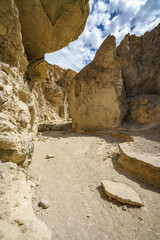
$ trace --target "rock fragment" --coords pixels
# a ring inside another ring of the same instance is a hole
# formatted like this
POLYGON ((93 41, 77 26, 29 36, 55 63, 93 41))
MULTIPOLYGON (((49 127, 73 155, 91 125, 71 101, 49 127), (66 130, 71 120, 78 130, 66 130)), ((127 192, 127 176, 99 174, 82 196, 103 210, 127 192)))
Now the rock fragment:
POLYGON ((45 200, 41 200, 38 205, 40 207, 43 209, 48 209, 49 207, 49 202, 45 200))
POLYGON ((46 159, 50 159, 56 157, 53 155, 47 154, 45 158, 46 159))
POLYGON ((117 182, 115 182, 107 180, 103 180, 102 179, 101 184, 103 187, 106 194, 111 198, 115 199, 120 202, 136 206, 143 206, 143 203, 136 191, 129 187, 125 184, 117 182))

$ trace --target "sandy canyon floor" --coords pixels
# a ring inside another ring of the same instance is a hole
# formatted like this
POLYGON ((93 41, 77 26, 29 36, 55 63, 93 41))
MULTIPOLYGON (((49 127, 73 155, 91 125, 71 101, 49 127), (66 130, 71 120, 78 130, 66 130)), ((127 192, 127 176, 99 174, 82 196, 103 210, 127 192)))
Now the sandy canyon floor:
MULTIPOLYGON (((116 163, 117 155, 119 151, 118 146, 119 141, 109 135, 96 136, 74 133, 71 131, 46 131, 34 140, 35 149, 30 169, 31 180, 35 182, 35 191, 32 199, 34 211, 39 219, 46 223, 52 234, 52 240, 140 240, 160 240, 160 191, 146 184, 136 180, 125 173, 120 169, 116 163), (106 179, 124 183, 136 190, 144 203, 144 207, 131 207, 109 199, 105 194, 101 186, 101 181, 106 179), (37 205, 41 201, 48 204, 47 209, 42 209, 37 205), (46 159, 46 155, 50 155, 50 158, 46 159)), ((153 130, 146 130, 141 133, 145 139, 145 135, 153 134, 153 130)), ((157 143, 159 145, 160 132, 155 132, 157 143)), ((145 144, 141 146, 145 148, 145 144)))

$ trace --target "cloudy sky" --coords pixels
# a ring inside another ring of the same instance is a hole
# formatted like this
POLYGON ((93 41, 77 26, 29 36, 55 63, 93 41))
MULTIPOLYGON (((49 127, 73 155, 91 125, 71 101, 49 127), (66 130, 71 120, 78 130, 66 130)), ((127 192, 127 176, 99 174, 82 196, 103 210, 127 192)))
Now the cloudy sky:
POLYGON ((90 0, 90 14, 88 18, 84 32, 79 36, 78 40, 71 43, 66 47, 54 53, 46 54, 46 59, 49 63, 58 65, 63 68, 76 70, 77 72, 81 70, 85 65, 92 61, 97 50, 106 37, 110 34, 114 35, 116 38, 117 46, 127 33, 135 34, 138 36, 143 35, 147 31, 152 30, 160 21, 160 0, 90 0))

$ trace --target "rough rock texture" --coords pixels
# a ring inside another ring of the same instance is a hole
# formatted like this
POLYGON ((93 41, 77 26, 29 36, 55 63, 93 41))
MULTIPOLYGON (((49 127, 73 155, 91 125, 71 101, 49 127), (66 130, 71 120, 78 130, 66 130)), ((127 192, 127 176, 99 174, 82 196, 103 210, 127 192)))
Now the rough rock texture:
POLYGON ((100 48, 97 52, 93 62, 88 65, 79 73, 76 76, 70 91, 69 101, 69 105, 71 113, 73 125, 73 129, 75 130, 91 128, 110 128, 117 127, 125 116, 128 110, 127 101, 123 84, 121 76, 120 66, 118 58, 115 53, 116 49, 115 36, 109 36, 103 43, 100 48))
POLYGON ((32 97, 29 93, 27 82, 26 85, 23 80, 23 76, 15 66, 11 68, 8 64, 0 63, 0 123, 0 160, 5 161, 11 161, 19 163, 24 161, 27 157, 30 158, 32 153, 33 149, 32 139, 30 131, 30 125, 31 121, 30 108, 28 107, 32 106, 32 97))
POLYGON ((16 66, 20 68, 20 70, 24 71, 25 70, 27 65, 27 61, 24 55, 24 49, 22 45, 22 40, 21 31, 18 14, 18 11, 14 2, 14 0, 1 0, 0 3, 0 20, 1 18, 0 27, 0 61, 1 61, 5 63, 10 64, 10 66, 16 66))
POLYGON ((30 122, 31 118, 29 110, 29 105, 31 101, 31 96, 29 95, 29 91, 27 83, 24 83, 24 76, 23 74, 27 66, 27 61, 24 55, 24 50, 23 48, 19 22, 18 17, 18 10, 17 10, 13 0, 9 0, 5 1, 1 0, 0 3, 0 15, 1 19, 0 30, 0 60, 1 58, 0 67, 0 160, 5 161, 7 160, 17 162, 23 162, 26 158, 30 156, 33 149, 31 140, 30 129, 30 122))
POLYGON ((56 113, 57 112, 59 115, 59 110, 61 106, 65 100, 65 94, 64 89, 61 88, 57 83, 57 82, 62 75, 65 70, 64 70, 59 67, 55 65, 53 66, 49 65, 49 76, 46 80, 45 89, 45 96, 46 100, 50 102, 51 106, 54 107, 56 113))
POLYGON ((73 82, 75 77, 77 73, 77 72, 74 71, 70 69, 66 69, 68 70, 64 71, 63 75, 61 77, 57 82, 57 83, 61 88, 62 90, 63 88, 64 96, 63 101, 61 106, 59 110, 59 115, 64 118, 67 119, 68 119, 72 116, 70 116, 70 112, 68 102, 72 100, 69 97, 73 94, 69 94, 72 92, 72 82, 73 82))
POLYGON ((143 206, 143 203, 139 196, 137 192, 125 184, 117 182, 115 182, 107 180, 103 180, 102 179, 101 184, 103 187, 105 192, 109 197, 110 198, 116 199, 118 201, 122 203, 124 203, 136 206, 143 206))
POLYGON ((136 121, 143 124, 148 124, 154 122, 160 122, 160 95, 150 94, 146 95, 144 94, 135 97, 131 99, 130 104, 130 110, 131 120, 136 121))
POLYGON ((33 211, 32 206, 32 199, 33 191, 31 188, 32 183, 30 180, 26 180, 26 173, 19 169, 16 164, 10 163, 0 163, 0 188, 1 192, 0 197, 0 239, 13 240, 25 240, 29 239, 36 240, 47 240, 51 239, 51 234, 48 229, 46 225, 37 219, 33 211))
POLYGON ((58 50, 66 46, 72 41, 76 40, 80 34, 83 30, 89 13, 89 7, 88 0, 70 0, 72 1, 64 0, 28 0, 15 0, 17 6, 19 11, 20 17, 20 21, 22 28, 23 42, 25 46, 25 50, 30 59, 39 59, 44 56, 44 54, 58 50))
MULTIPOLYGON (((31 132, 36 132, 37 128, 40 123, 52 123, 60 119, 59 115, 67 118, 66 114, 67 110, 63 111, 66 100, 65 90, 64 90, 56 83, 66 70, 61 69, 57 67, 57 70, 51 72, 51 67, 48 67, 48 63, 42 59, 31 63, 29 65, 26 59, 22 42, 21 29, 18 12, 15 4, 13 0, 0 1, 0 15, 1 19, 0 28, 0 160, 4 162, 7 161, 12 161, 17 163, 21 163, 28 158, 30 158, 33 151, 32 137, 31 132), (50 76, 54 73, 54 79, 50 76)), ((22 5, 32 3, 37 6, 35 1, 28 1, 22 5)), ((36 47, 41 39, 37 39, 38 43, 34 45, 34 49, 38 49, 36 47)), ((84 10, 84 23, 87 16, 84 10)), ((82 10, 86 3, 86 0, 81 4, 83 5, 82 10)), ((36 19, 36 13, 32 14, 36 19)), ((78 6, 82 5, 77 1, 78 6)), ((42 30, 42 28, 36 27, 37 29, 42 30)), ((29 19, 33 21, 34 17, 29 19)), ((57 32, 57 38, 60 37, 57 32)), ((27 36, 32 36, 32 33, 27 36)), ((30 12, 27 8, 28 14, 30 12)), ((76 10, 73 15, 77 13, 76 10)))
MULTIPOLYGON (((121 143, 119 144, 120 154, 118 161, 118 163, 126 172, 130 174, 136 178, 153 185, 157 187, 160 187, 160 146, 159 142, 158 142, 153 139, 151 140, 147 139, 147 135, 145 138, 141 137, 134 137, 134 142, 126 143, 121 143)), ((157 127, 157 136, 159 136, 159 130, 157 127)))
POLYGON ((138 95, 143 93, 150 94, 160 94, 160 55, 160 23, 157 27, 150 32, 145 33, 142 37, 138 37, 134 35, 127 34, 124 39, 120 44, 117 49, 117 55, 121 58, 122 75, 124 79, 124 83, 127 94, 127 96, 133 96, 138 95))
POLYGON ((47 124, 52 124, 57 121, 61 121, 69 119, 69 112, 67 100, 67 88, 70 82, 74 77, 76 73, 71 70, 67 70, 63 69, 56 65, 52 65, 43 60, 39 60, 29 65, 27 71, 27 80, 30 86, 30 91, 33 95, 32 99, 33 103, 31 108, 30 106, 31 117, 32 115, 31 127, 32 131, 36 133, 38 125, 47 124))

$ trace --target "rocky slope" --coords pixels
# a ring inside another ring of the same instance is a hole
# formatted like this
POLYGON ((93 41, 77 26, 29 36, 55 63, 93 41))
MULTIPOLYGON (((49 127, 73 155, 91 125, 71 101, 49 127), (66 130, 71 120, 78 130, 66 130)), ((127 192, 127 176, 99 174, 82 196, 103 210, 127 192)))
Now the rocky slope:
POLYGON ((88 65, 78 73, 74 80, 71 87, 72 91, 69 92, 69 103, 73 124, 73 129, 77 131, 87 129, 92 129, 111 128, 119 126, 124 121, 136 121, 143 124, 146 124, 160 121, 160 109, 159 105, 160 99, 160 68, 159 70, 160 62, 160 23, 155 29, 141 37, 131 36, 127 34, 124 39, 116 49, 114 36, 109 36, 102 44, 100 48, 97 52, 93 62, 88 65))

